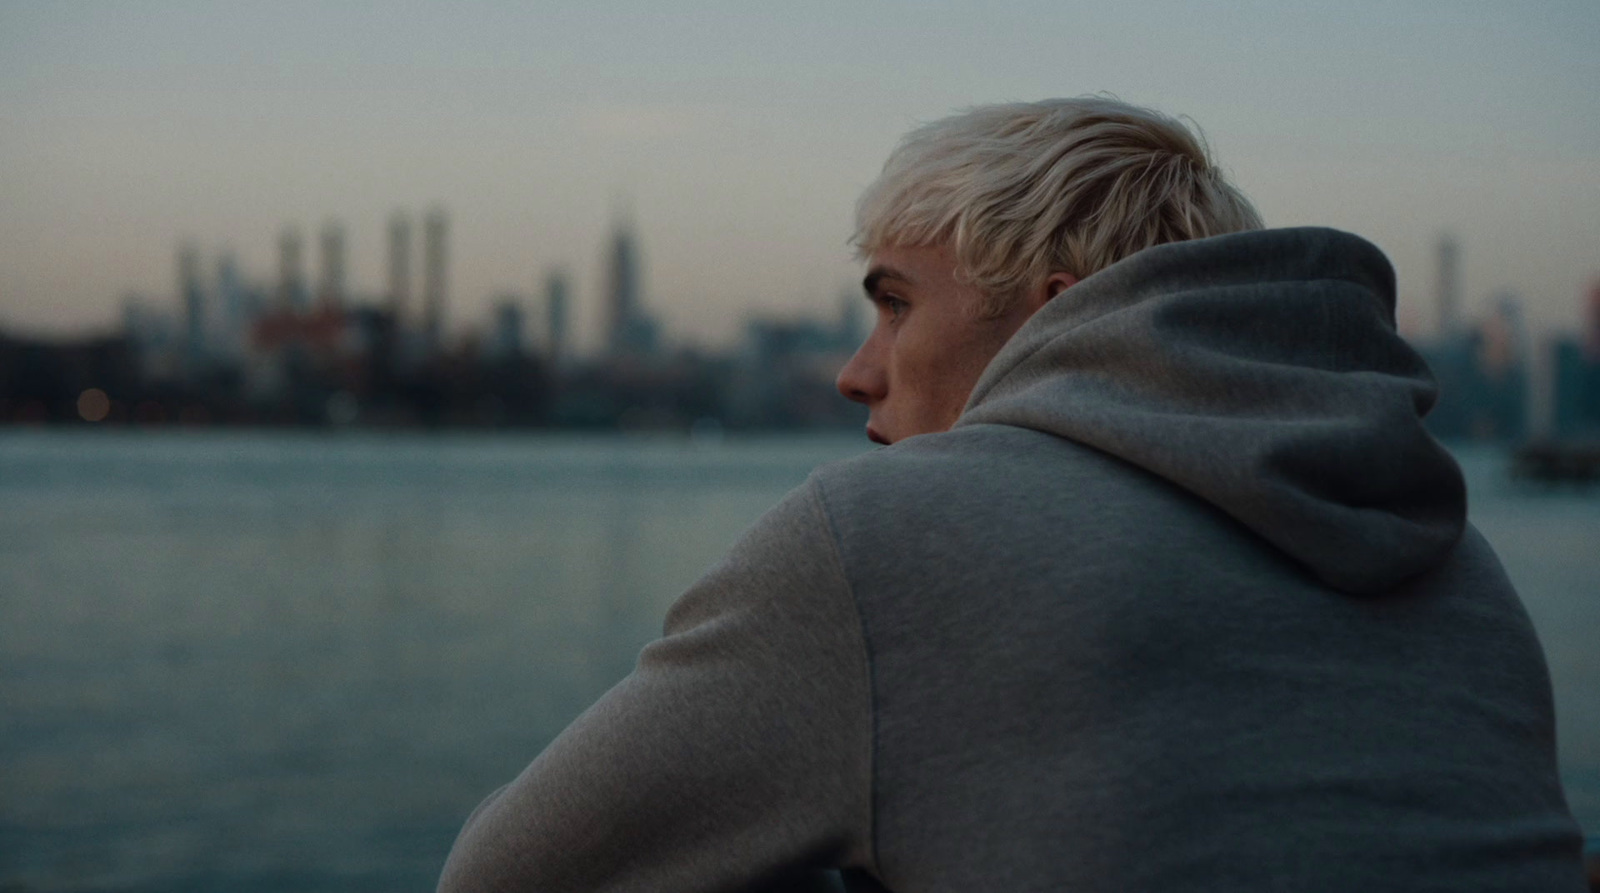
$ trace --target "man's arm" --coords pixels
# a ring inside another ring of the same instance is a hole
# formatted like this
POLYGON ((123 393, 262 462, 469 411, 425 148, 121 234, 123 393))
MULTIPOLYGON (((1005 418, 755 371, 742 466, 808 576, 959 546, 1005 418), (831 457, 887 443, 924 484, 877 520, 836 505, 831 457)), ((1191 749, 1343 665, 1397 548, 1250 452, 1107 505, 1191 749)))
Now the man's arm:
POLYGON ((672 606, 663 637, 643 650, 636 670, 575 721, 514 781, 490 797, 468 820, 446 863, 439 891, 735 890, 770 884, 807 867, 868 866, 871 856, 871 712, 867 660, 856 609, 819 502, 808 482, 760 519, 726 557, 672 606))

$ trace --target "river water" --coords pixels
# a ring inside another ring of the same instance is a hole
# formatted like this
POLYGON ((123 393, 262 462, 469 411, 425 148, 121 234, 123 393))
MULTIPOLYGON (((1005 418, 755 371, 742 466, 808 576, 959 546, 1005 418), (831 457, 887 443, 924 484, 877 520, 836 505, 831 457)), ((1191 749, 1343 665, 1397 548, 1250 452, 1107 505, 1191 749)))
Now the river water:
MULTIPOLYGON (((691 440, 548 436, 334 436, 298 433, 122 433, 99 431, 0 432, 0 891, 430 891, 460 821, 484 794, 510 778, 586 705, 628 671, 639 648, 657 633, 665 608, 749 523, 817 465, 870 447, 858 436, 691 440)), ((1600 492, 1531 488, 1508 480, 1502 452, 1463 447, 1473 519, 1498 549, 1544 640, 1557 692, 1563 770, 1574 809, 1591 835, 1600 834, 1600 492)))

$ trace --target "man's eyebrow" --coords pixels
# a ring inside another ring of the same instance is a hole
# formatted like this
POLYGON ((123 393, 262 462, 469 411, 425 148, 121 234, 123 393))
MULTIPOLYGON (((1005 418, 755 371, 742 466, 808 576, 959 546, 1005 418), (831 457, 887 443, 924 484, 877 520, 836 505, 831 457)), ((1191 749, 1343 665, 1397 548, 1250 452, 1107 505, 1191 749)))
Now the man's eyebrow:
POLYGON ((874 295, 880 282, 885 279, 895 279, 911 284, 911 279, 903 273, 894 268, 882 265, 878 265, 870 269, 862 282, 863 289, 869 297, 874 295))

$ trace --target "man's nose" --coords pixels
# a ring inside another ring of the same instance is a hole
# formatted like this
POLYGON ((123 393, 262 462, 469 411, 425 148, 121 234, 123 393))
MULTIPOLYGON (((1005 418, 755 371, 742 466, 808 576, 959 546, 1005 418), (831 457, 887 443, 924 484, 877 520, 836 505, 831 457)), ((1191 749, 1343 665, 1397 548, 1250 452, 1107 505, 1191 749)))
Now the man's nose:
POLYGON ((881 364, 877 362, 872 349, 873 339, 869 338, 857 351, 840 372, 836 381, 837 390, 846 398, 859 403, 871 404, 884 398, 887 388, 887 382, 881 364))

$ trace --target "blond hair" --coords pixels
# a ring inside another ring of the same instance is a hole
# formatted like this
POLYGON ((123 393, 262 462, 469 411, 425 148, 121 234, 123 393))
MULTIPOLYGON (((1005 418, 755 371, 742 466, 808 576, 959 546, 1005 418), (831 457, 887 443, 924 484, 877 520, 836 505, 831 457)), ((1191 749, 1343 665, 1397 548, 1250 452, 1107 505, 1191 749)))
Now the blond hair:
POLYGON ((958 276, 986 296, 980 313, 1002 314, 1015 296, 1061 270, 1082 279, 1139 250, 1163 243, 1262 228, 1260 217, 1248 200, 1211 162, 1205 140, 1172 117, 1104 96, 980 106, 918 128, 905 136, 857 203, 853 244, 863 259, 880 248, 949 245, 955 254, 958 276))

